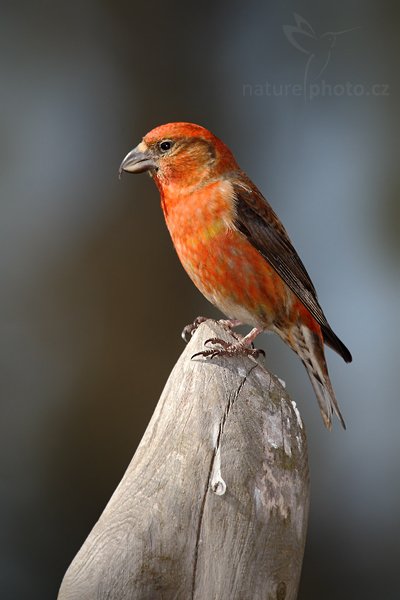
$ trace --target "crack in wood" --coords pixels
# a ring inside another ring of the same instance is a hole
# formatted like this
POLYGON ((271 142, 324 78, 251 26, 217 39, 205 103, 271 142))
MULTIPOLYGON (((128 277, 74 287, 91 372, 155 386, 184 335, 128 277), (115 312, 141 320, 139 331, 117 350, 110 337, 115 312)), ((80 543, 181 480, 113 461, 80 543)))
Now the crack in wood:
POLYGON ((211 459, 209 469, 200 509, 199 519, 196 536, 192 583, 192 588, 191 599, 194 600, 194 596, 196 587, 196 580, 199 549, 202 524, 207 496, 209 490, 217 452, 220 447, 222 435, 223 433, 226 421, 231 409, 238 398, 241 391, 247 379, 251 373, 259 364, 254 364, 246 374, 241 381, 235 393, 228 395, 228 401, 220 422, 218 435, 211 459))

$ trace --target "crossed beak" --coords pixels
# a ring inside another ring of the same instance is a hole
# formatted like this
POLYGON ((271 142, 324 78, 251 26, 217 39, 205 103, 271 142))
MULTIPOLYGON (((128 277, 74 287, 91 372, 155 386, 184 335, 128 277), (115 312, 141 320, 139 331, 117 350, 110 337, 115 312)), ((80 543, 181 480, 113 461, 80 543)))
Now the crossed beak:
POLYGON ((156 163, 154 159, 151 155, 148 149, 140 149, 141 143, 127 154, 123 160, 119 168, 119 177, 121 177, 123 171, 133 173, 140 173, 151 170, 155 170, 157 167, 156 163))

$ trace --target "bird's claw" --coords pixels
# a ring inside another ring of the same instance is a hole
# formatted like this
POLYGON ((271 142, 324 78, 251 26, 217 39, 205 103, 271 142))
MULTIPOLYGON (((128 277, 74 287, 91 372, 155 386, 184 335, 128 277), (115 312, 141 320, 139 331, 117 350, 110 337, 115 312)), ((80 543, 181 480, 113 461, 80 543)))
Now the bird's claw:
POLYGON ((198 317, 194 319, 193 323, 186 325, 183 329, 181 335, 182 339, 187 343, 189 342, 194 333, 200 325, 201 324, 207 320, 207 318, 206 317, 198 316, 198 317))
MULTIPOLYGON (((198 316, 192 323, 185 326, 182 331, 181 336, 183 340, 187 343, 189 342, 194 333, 201 324, 209 319, 208 317, 198 316)), ((232 328, 237 326, 241 324, 241 322, 237 320, 233 319, 221 319, 216 322, 232 334, 238 341, 242 337, 236 332, 232 331, 232 328)))
POLYGON ((208 358, 212 359, 217 356, 223 356, 227 357, 238 356, 244 356, 258 358, 260 354, 265 356, 264 350, 254 348, 253 344, 247 345, 240 341, 235 343, 231 343, 219 338, 209 338, 204 343, 205 346, 211 344, 220 346, 220 348, 210 348, 196 353, 191 357, 192 359, 198 356, 208 357, 208 358))

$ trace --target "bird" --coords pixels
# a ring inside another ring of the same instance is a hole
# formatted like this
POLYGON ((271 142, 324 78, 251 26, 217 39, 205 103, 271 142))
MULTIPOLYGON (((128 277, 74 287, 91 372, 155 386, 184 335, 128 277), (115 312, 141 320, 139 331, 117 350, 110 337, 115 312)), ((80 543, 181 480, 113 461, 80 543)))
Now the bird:
MULTIPOLYGON (((209 130, 197 124, 182 122, 175 122, 158 126, 145 135, 140 143, 124 157, 119 169, 119 174, 149 172, 160 192, 161 206, 172 241, 183 267, 200 292, 228 318, 223 323, 229 328, 242 324, 252 327, 248 334, 231 343, 215 338, 209 340, 208 348, 199 354, 211 358, 218 355, 232 356, 242 354, 257 356, 259 352, 252 343, 261 332, 274 332, 296 353, 305 366, 317 399, 324 424, 330 431, 334 412, 345 429, 345 423, 339 408, 330 379, 324 352, 324 343, 333 349, 347 362, 353 361, 350 352, 330 327, 318 300, 315 288, 282 223, 260 191, 239 166, 229 148, 209 130)), ((193 324, 193 330, 203 318, 199 317, 193 324)))

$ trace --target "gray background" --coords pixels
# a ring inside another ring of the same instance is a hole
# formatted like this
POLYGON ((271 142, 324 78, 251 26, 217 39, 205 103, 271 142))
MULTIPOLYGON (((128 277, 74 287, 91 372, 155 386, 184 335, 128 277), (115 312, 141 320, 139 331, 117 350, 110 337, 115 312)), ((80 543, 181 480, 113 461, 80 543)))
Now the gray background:
POLYGON ((312 504, 300 599, 395 599, 400 530, 398 341, 399 321, 399 189, 398 6, 383 2, 216 2, 54 1, 2 2, 0 12, 0 124, 1 406, 1 532, 0 595, 3 600, 54 598, 64 572, 119 481, 141 437, 165 381, 183 346, 179 330, 197 314, 217 315, 191 284, 175 256, 161 213, 157 190, 147 176, 116 178, 120 160, 155 124, 186 119, 208 127, 230 146, 241 165, 269 199, 286 226, 315 283, 327 317, 353 353, 354 363, 347 366, 332 351, 327 352, 333 383, 348 426, 348 432, 324 430, 309 381, 298 359, 274 336, 260 338, 271 368, 283 379, 300 408, 308 430, 312 484, 312 504), (282 27, 295 24, 294 13, 299 13, 315 30, 306 40, 319 97, 299 96, 290 86, 303 83, 308 54, 291 44, 282 27), (328 56, 325 32, 357 28, 338 37, 323 75, 317 77, 328 56))

